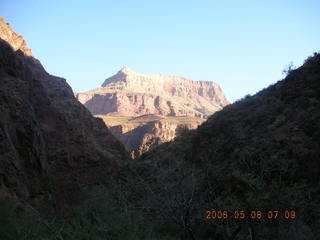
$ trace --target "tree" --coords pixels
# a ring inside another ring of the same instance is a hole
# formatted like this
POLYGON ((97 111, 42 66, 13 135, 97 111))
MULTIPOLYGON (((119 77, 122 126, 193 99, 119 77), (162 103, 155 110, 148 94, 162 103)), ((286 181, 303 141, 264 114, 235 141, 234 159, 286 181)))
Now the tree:
POLYGON ((290 72, 296 69, 296 68, 293 63, 292 61, 283 69, 282 74, 286 76, 290 74, 290 72))

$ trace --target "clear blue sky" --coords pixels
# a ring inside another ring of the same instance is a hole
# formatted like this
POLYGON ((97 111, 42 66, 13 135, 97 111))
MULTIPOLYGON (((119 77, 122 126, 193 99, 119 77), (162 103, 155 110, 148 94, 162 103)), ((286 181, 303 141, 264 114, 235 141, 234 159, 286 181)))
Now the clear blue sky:
POLYGON ((36 57, 41 61, 49 73, 66 78, 75 92, 84 91, 100 86, 106 78, 114 74, 125 65, 140 73, 151 74, 160 72, 165 74, 182 76, 195 80, 215 81, 219 83, 231 102, 248 94, 252 94, 283 78, 282 70, 291 61, 297 66, 301 65, 306 57, 320 50, 320 0, 264 0, 212 1, 146 0, 60 0, 53 1, 41 0, 1 0, 0 13, 13 28, 24 36, 36 57))

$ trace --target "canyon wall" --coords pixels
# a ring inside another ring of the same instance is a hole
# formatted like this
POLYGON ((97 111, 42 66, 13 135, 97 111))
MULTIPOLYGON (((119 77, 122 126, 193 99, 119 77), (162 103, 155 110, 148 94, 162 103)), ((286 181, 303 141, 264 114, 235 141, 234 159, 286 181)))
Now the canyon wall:
POLYGON ((86 108, 76 100, 70 87, 63 78, 53 76, 47 73, 38 60, 30 56, 31 52, 20 35, 14 32, 2 19, 0 23, 1 28, 0 35, 0 151, 0 198, 10 200, 20 206, 24 201, 37 202, 41 201, 50 203, 62 212, 69 206, 75 204, 84 198, 89 187, 93 184, 106 181, 108 176, 117 174, 118 166, 126 162, 129 158, 123 146, 110 132, 101 119, 94 118, 86 108), (4 25, 6 30, 2 31, 4 25))
POLYGON ((76 93, 75 95, 78 100, 85 105, 92 114, 101 117, 110 128, 115 135, 125 146, 127 150, 134 158, 142 154, 157 145, 172 140, 176 135, 176 129, 184 128, 189 130, 194 129, 207 118, 215 112, 220 110, 229 103, 218 84, 214 82, 196 81, 177 76, 169 76, 161 74, 148 75, 140 74, 125 67, 113 76, 105 80, 101 87, 82 93, 76 93), (117 126, 113 123, 115 118, 122 119, 126 119, 126 121, 118 121, 117 126), (188 123, 183 122, 188 118, 188 123))
POLYGON ((229 104, 220 87, 217 83, 202 81, 193 81, 182 77, 174 76, 169 76, 161 74, 149 75, 145 75, 137 73, 127 68, 123 68, 115 75, 105 80, 101 87, 87 92, 76 94, 77 99, 87 107, 92 114, 108 114, 117 113, 121 115, 134 116, 149 114, 154 114, 168 116, 191 116, 205 118, 229 104))

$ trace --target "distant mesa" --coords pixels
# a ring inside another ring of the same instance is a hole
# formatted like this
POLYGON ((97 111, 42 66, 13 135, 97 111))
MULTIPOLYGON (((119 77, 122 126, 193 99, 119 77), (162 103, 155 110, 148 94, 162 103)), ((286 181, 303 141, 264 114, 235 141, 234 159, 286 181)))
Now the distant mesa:
POLYGON ((111 131, 124 145, 127 151, 135 158, 150 150, 159 144, 173 140, 179 133, 180 129, 195 129, 211 115, 215 112, 220 110, 229 103, 218 84, 213 82, 198 81, 194 81, 178 76, 168 76, 163 74, 145 75, 136 72, 125 66, 113 76, 105 80, 101 87, 95 89, 87 92, 75 94, 76 98, 87 107, 90 112, 100 118, 102 118, 111 131))
POLYGON ((85 92, 75 94, 76 98, 87 107, 92 114, 111 114, 116 112, 122 115, 133 116, 137 116, 147 114, 154 114, 166 116, 190 116, 202 118, 207 118, 215 112, 221 109, 229 103, 218 84, 210 81, 193 81, 183 77, 160 74, 148 75, 140 74, 127 67, 124 67, 114 75, 104 81, 101 87, 85 92))

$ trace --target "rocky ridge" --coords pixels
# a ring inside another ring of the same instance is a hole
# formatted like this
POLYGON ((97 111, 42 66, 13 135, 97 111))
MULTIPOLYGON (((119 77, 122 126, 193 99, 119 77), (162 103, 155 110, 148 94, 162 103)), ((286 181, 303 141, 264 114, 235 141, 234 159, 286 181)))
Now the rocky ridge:
POLYGON ((216 82, 194 81, 182 77, 174 76, 169 76, 161 74, 149 75, 145 75, 137 73, 125 67, 115 75, 105 80, 101 87, 87 92, 76 94, 77 99, 87 107, 92 114, 110 114, 115 113, 127 116, 138 116, 148 114, 154 114, 166 116, 191 116, 205 118, 229 104, 220 87, 216 82))
POLYGON ((176 130, 181 128, 194 129, 208 117, 215 112, 220 110, 229 103, 218 84, 213 82, 197 81, 193 81, 182 77, 174 76, 169 76, 161 74, 147 75, 137 73, 126 67, 113 76, 105 80, 101 87, 87 92, 74 94, 78 100, 86 106, 91 113, 103 119, 115 135, 125 146, 127 150, 134 158, 151 149, 158 144, 170 141, 176 136, 176 130), (122 119, 126 119, 126 121, 116 121, 117 125, 113 124, 115 118, 122 119), (188 124, 183 122, 188 118, 188 124))
POLYGON ((0 199, 9 199, 17 205, 21 205, 26 201, 34 203, 45 202, 56 207, 57 211, 64 213, 65 209, 83 199, 91 185, 97 183, 105 181, 107 176, 117 174, 119 164, 126 162, 129 158, 124 148, 110 132, 101 119, 94 118, 86 108, 76 100, 72 91, 65 79, 53 76, 46 72, 39 61, 30 56, 31 52, 23 40, 1 20, 0 25, 5 27, 6 31, 1 31, 0 36, 0 136, 0 199))

